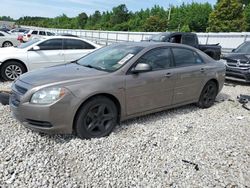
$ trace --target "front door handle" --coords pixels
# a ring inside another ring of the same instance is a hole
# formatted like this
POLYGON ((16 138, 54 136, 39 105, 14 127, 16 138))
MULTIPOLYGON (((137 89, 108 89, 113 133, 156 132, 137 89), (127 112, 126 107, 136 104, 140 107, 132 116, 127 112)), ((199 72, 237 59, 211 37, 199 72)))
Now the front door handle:
POLYGON ((205 72, 206 69, 205 68, 201 68, 200 71, 201 72, 205 72))
POLYGON ((169 78, 172 76, 172 73, 167 73, 163 76, 169 78))

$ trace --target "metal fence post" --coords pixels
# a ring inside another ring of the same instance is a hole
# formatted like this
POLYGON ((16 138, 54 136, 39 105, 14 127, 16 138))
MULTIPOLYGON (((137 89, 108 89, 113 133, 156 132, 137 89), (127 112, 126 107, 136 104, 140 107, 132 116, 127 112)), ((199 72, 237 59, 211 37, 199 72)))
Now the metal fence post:
POLYGON ((107 33, 106 46, 108 45, 109 37, 109 32, 107 32, 107 33))
POLYGON ((249 35, 245 34, 244 41, 245 42, 247 40, 248 36, 249 35))
POLYGON ((144 39, 144 33, 142 33, 141 37, 141 41, 145 40, 144 39))
POLYGON ((209 37, 209 33, 207 34, 206 45, 208 44, 209 37))

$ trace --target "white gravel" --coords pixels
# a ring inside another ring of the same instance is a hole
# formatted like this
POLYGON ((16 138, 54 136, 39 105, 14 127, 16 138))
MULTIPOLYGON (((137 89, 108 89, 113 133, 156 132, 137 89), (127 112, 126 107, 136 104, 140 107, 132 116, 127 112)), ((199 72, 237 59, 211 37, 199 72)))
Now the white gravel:
MULTIPOLYGON (((217 98, 218 102, 213 107, 203 110, 191 105, 146 116, 127 121, 118 126, 110 136, 105 138, 88 140, 81 140, 73 136, 59 135, 50 136, 34 132, 25 128, 12 118, 8 106, 0 106, 0 187, 120 187, 246 187, 250 187, 250 112, 242 108, 235 98, 240 94, 250 94, 250 86, 243 85, 235 87, 225 86, 217 98), (193 165, 182 160, 191 161, 193 165)), ((0 83, 0 88, 9 87, 9 84, 0 83)))

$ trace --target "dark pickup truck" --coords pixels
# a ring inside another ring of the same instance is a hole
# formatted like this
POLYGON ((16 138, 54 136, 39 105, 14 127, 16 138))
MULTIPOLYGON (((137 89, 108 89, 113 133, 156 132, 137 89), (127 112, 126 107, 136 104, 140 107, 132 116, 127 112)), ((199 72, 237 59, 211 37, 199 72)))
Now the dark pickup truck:
POLYGON ((201 50, 202 51, 211 57, 216 60, 219 60, 221 55, 221 46, 218 45, 220 44, 203 45, 199 44, 198 38, 196 34, 194 33, 175 32, 166 32, 154 35, 153 35, 151 39, 148 40, 151 41, 160 42, 164 42, 179 43, 189 45, 201 50))

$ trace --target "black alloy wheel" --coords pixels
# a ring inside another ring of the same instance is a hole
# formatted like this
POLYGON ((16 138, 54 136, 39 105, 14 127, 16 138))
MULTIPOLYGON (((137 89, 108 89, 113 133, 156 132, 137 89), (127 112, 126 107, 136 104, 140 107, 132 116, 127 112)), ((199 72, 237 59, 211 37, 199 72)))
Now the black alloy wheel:
POLYGON ((116 106, 113 101, 105 97, 97 97, 92 99, 83 105, 78 114, 76 118, 76 131, 77 135, 81 138, 97 138, 106 136, 110 134, 117 123, 117 116, 118 118, 117 110, 116 106))
POLYGON ((204 87, 201 93, 198 103, 197 102, 198 107, 203 108, 208 108, 212 106, 214 104, 216 96, 217 96, 218 92, 218 88, 215 82, 211 81, 209 81, 204 87))

